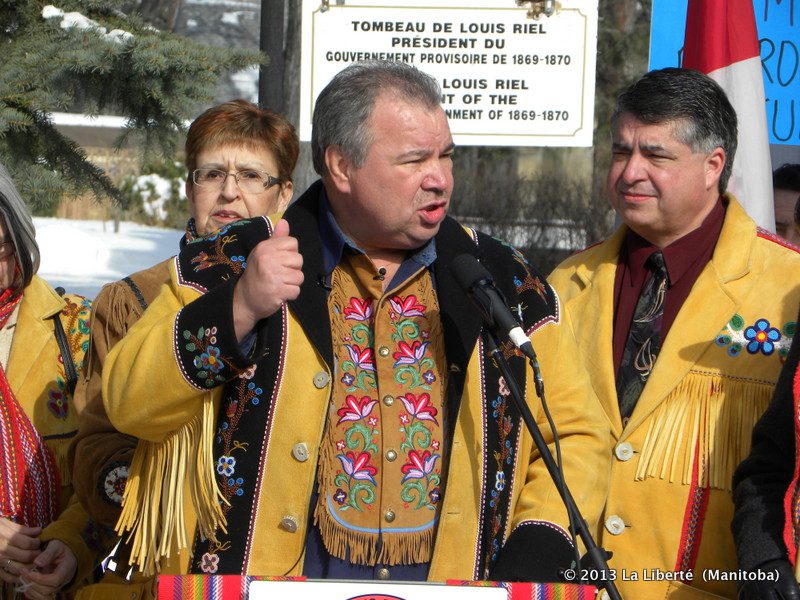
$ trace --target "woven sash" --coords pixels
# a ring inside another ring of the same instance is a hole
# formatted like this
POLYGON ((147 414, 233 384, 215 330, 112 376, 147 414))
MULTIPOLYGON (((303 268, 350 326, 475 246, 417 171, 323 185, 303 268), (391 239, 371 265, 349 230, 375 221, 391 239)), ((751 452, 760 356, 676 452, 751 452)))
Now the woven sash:
MULTIPOLYGON (((0 368, 0 439, 3 449, 0 453, 0 477, 2 481, 0 488, 0 516, 27 526, 42 527, 54 520, 58 513, 60 484, 58 470, 53 455, 45 446, 41 437, 17 400, 7 381, 4 369, 0 368)), ((21 300, 22 294, 13 295, 9 289, 0 296, 0 328, 4 327, 14 310, 21 300)))

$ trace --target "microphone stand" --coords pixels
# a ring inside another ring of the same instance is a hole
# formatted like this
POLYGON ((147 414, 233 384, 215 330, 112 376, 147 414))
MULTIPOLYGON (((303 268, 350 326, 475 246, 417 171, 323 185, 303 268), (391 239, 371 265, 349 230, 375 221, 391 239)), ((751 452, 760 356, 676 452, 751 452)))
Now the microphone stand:
MULTIPOLYGON (((499 367, 527 429, 531 435, 538 450, 570 516, 570 520, 574 525, 587 550, 587 555, 601 575, 606 575, 597 582, 599 589, 604 589, 611 600, 622 600, 614 581, 608 576, 611 572, 607 562, 608 553, 597 545, 589 531, 588 525, 579 510, 529 408, 523 398, 519 387, 506 360, 498 348, 498 342, 495 332, 488 327, 484 327, 484 338, 488 354, 499 367)), ((537 395, 544 403, 544 389, 538 365, 538 361, 534 359, 530 361, 534 372, 534 378, 537 395)), ((580 581, 581 568, 580 563, 575 566, 580 581)))

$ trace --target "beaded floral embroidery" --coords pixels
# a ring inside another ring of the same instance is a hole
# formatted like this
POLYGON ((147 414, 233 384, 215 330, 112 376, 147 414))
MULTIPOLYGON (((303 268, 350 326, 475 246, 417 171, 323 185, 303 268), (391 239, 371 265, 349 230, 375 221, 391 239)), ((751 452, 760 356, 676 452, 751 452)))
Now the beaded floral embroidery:
POLYGON ((491 544, 488 550, 489 556, 486 564, 493 564, 496 560, 500 549, 501 537, 501 509, 500 502, 502 493, 506 486, 504 469, 508 469, 512 464, 516 447, 510 436, 514 428, 514 424, 510 415, 508 400, 510 392, 503 377, 499 377, 499 392, 497 396, 491 403, 491 418, 496 422, 499 435, 499 448, 494 451, 492 457, 496 468, 494 485, 490 491, 490 498, 489 502, 490 514, 489 519, 491 544))
POLYGON ((102 481, 101 497, 114 505, 121 505, 129 473, 129 465, 125 463, 117 463, 112 464, 102 481))
POLYGON ((776 353, 782 362, 786 359, 796 328, 796 322, 788 322, 780 329, 774 326, 765 318, 759 318, 751 325, 747 325, 743 317, 736 313, 716 339, 717 346, 727 347, 728 356, 737 357, 745 350, 750 354, 761 354, 768 356, 776 353))
MULTIPOLYGON (((78 359, 75 363, 76 370, 80 371, 84 357, 89 345, 91 301, 80 296, 64 296, 65 306, 60 315, 67 339, 67 344, 74 360, 78 359)), ((66 420, 69 413, 69 396, 66 381, 66 373, 63 358, 59 352, 58 361, 58 373, 55 379, 55 389, 48 390, 48 409, 59 420, 66 420)))
MULTIPOLYGON (((438 411, 432 406, 429 391, 436 378, 434 361, 429 352, 429 332, 421 330, 416 318, 425 316, 426 309, 413 293, 407 296, 393 296, 388 303, 389 316, 393 329, 391 338, 397 345, 392 355, 395 381, 408 390, 420 389, 423 393, 408 392, 398 398, 405 410, 399 412, 400 430, 404 437, 399 447, 406 457, 400 468, 402 474, 400 497, 406 505, 416 509, 425 508, 433 510, 440 497, 439 450, 441 440, 435 439, 427 423, 439 424, 436 418, 438 411)), ((360 511, 375 502, 378 470, 374 457, 378 450, 376 441, 380 435, 378 411, 374 410, 378 402, 370 394, 376 391, 372 322, 374 315, 374 300, 352 297, 342 311, 345 321, 351 325, 343 343, 350 358, 341 362, 342 380, 348 392, 360 392, 360 395, 347 395, 343 403, 337 410, 338 426, 346 425, 341 439, 336 442, 337 456, 341 469, 334 478, 335 491, 332 496, 341 511, 352 509, 360 511)))
POLYGON ((206 386, 211 387, 226 381, 225 372, 226 365, 230 370, 232 368, 227 359, 221 356, 220 350, 217 346, 217 327, 208 328, 201 326, 195 334, 188 330, 183 330, 182 335, 186 342, 184 347, 188 351, 194 353, 193 364, 198 370, 195 374, 206 386))
MULTIPOLYGON (((244 497, 245 478, 237 474, 237 456, 247 452, 249 444, 236 438, 240 422, 249 409, 254 409, 260 405, 263 399, 263 389, 252 380, 256 372, 256 364, 240 373, 236 382, 234 397, 226 407, 224 415, 218 425, 215 442, 221 453, 218 457, 215 465, 220 489, 225 501, 222 506, 223 514, 227 516, 233 506, 231 500, 244 497)), ((199 565, 202 572, 209 574, 217 573, 220 558, 219 554, 230 549, 232 543, 225 539, 226 533, 217 531, 218 541, 208 541, 208 551, 201 556, 199 565)))
MULTIPOLYGON (((246 257, 239 255, 228 256, 225 251, 225 247, 239 239, 236 234, 227 234, 232 227, 243 226, 246 222, 239 221, 223 227, 217 230, 211 234, 201 239, 207 242, 213 242, 213 245, 209 248, 209 252, 202 251, 196 256, 191 259, 195 272, 219 265, 226 265, 234 275, 242 272, 246 266, 246 257)), ((192 243, 199 240, 193 240, 192 243)))

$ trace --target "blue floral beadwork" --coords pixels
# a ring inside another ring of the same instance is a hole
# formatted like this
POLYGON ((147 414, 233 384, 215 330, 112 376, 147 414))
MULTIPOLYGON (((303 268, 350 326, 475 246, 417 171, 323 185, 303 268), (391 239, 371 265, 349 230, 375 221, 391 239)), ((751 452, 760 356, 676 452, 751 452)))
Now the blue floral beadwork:
POLYGON ((714 340, 718 346, 727 348, 727 354, 733 358, 740 356, 745 349, 751 355, 762 354, 768 357, 776 352, 782 362, 785 361, 796 327, 796 322, 788 322, 780 329, 771 325, 770 321, 765 318, 758 318, 753 325, 747 325, 743 317, 736 313, 726 326, 714 340))
POLYGON ((747 349, 751 354, 755 354, 761 351, 764 355, 769 355, 773 353, 775 349, 775 343, 781 339, 780 331, 777 328, 771 327, 769 322, 765 319, 758 319, 754 326, 747 327, 744 332, 744 337, 748 340, 747 349))
POLYGON ((217 472, 225 477, 229 477, 234 474, 234 470, 236 463, 235 457, 229 456, 220 456, 217 463, 217 472))

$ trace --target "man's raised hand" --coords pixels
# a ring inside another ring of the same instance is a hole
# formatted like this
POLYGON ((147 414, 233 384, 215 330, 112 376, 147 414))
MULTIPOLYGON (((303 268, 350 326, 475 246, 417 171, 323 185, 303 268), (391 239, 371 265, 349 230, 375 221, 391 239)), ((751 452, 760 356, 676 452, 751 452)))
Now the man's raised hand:
POLYGON ((302 271, 303 259, 298 250, 298 241, 289 235, 289 223, 282 218, 276 225, 272 236, 256 245, 247 258, 247 267, 235 287, 233 301, 233 314, 236 337, 239 341, 243 340, 254 328, 258 321, 275 313, 285 301, 297 299, 304 277, 302 271))

